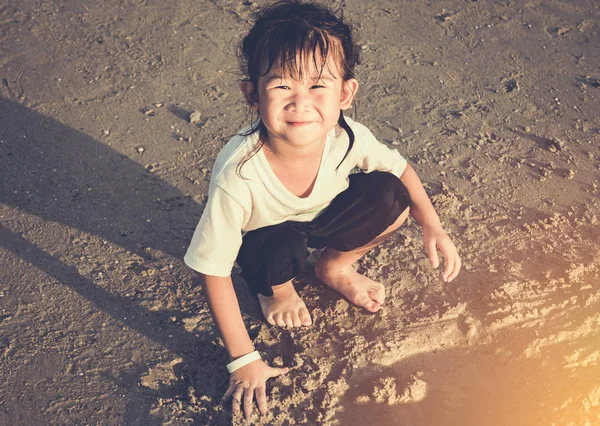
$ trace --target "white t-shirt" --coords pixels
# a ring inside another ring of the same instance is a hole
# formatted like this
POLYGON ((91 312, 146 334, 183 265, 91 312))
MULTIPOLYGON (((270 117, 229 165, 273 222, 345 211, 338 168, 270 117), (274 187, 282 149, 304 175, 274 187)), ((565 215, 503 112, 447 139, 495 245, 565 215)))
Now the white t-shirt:
POLYGON ((398 152, 380 143, 366 127, 346 117, 346 121, 356 135, 353 147, 340 167, 336 170, 347 150, 349 142, 347 132, 336 128, 328 133, 319 171, 312 191, 308 197, 300 198, 288 191, 275 175, 261 149, 246 162, 241 169, 241 178, 237 172, 238 164, 258 143, 258 131, 248 136, 237 135, 230 139, 218 155, 213 167, 207 203, 184 258, 185 264, 202 274, 225 277, 230 275, 242 242, 242 236, 246 232, 291 220, 302 222, 311 221, 330 204, 337 195, 347 189, 349 184, 348 177, 356 166, 365 173, 377 170, 389 172, 400 178, 408 162, 398 152))

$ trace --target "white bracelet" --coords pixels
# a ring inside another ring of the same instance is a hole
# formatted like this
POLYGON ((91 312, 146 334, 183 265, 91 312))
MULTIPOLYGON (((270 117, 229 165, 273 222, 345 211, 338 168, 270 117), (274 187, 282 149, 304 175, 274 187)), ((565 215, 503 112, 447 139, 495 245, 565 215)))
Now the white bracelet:
POLYGON ((228 373, 232 373, 238 369, 256 360, 261 359, 260 353, 256 350, 243 356, 227 364, 228 373))

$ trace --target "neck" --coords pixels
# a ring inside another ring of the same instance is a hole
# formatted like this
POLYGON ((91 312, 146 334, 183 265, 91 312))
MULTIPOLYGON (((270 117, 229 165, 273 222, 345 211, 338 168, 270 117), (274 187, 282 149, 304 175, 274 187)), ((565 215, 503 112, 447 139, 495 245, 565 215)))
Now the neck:
POLYGON ((320 141, 302 146, 295 146, 279 141, 275 138, 269 138, 265 143, 263 147, 271 156, 282 162, 293 162, 313 159, 317 156, 322 156, 324 146, 326 141, 326 136, 320 141))

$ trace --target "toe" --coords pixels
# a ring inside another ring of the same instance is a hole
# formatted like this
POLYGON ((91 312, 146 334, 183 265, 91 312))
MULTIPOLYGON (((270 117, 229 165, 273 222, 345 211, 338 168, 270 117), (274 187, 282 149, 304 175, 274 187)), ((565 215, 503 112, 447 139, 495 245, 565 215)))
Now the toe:
POLYGON ((283 327, 287 326, 286 325, 282 314, 278 314, 274 316, 274 319, 277 325, 283 327))
POLYGON ((294 327, 299 327, 302 325, 298 312, 294 312, 291 314, 291 318, 294 327))
POLYGON ((378 285, 369 295, 371 299, 379 305, 383 304, 385 300, 385 287, 382 285, 378 285))
POLYGON ((289 327, 293 327, 294 325, 292 318, 292 314, 290 312, 286 312, 283 316, 284 321, 285 325, 289 327))
POLYGON ((375 301, 370 300, 364 304, 364 308, 371 312, 376 312, 380 309, 381 305, 375 302, 375 301))
POLYGON ((270 324, 272 325, 276 325, 276 323, 272 315, 268 315, 270 316, 266 317, 266 321, 270 324))
POLYGON ((312 324, 312 321, 309 313, 307 309, 306 308, 302 308, 299 312, 300 321, 303 326, 308 326, 312 324))
POLYGON ((365 293, 361 295, 355 300, 355 304, 362 307, 371 312, 376 312, 380 309, 381 305, 371 298, 369 294, 365 293))

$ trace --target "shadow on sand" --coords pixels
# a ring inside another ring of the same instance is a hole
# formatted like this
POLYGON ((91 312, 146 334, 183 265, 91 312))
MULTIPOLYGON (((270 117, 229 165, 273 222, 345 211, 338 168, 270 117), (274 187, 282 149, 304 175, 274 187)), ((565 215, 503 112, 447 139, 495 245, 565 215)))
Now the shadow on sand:
MULTIPOLYGON (((153 261, 152 252, 159 252, 176 259, 182 258, 202 209, 195 201, 164 181, 145 170, 142 166, 82 133, 9 100, 0 99, 0 201, 12 209, 91 234, 139 256, 148 261, 153 261)), ((225 380, 209 380, 200 368, 207 365, 222 365, 226 358, 225 350, 214 344, 215 335, 189 333, 182 327, 171 327, 166 332, 164 325, 171 317, 181 318, 190 314, 172 310, 151 311, 130 298, 123 297, 105 289, 78 273, 76 268, 61 261, 21 236, 25 229, 15 229, 19 224, 0 223, 0 246, 85 298, 123 325, 145 336, 183 359, 187 385, 202 388, 200 393, 219 399, 226 386, 225 380)), ((146 424, 154 422, 149 413, 153 399, 137 391, 136 378, 132 378, 129 393, 132 397, 125 414, 128 424, 146 424)), ((16 421, 24 414, 15 409, 16 421)))

